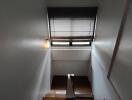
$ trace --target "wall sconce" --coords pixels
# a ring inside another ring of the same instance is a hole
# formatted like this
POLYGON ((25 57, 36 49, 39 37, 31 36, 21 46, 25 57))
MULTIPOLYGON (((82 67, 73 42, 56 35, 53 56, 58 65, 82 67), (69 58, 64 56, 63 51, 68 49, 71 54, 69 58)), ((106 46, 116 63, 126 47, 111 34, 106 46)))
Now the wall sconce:
POLYGON ((43 44, 44 48, 49 48, 50 47, 50 43, 49 39, 45 39, 44 42, 44 46, 43 44))

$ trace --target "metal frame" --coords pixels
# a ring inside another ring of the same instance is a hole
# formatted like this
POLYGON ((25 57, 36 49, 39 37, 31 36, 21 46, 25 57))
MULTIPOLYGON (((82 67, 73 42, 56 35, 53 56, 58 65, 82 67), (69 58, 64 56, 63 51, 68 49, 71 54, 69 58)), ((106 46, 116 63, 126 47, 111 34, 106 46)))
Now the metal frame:
POLYGON ((93 42, 94 36, 77 36, 75 37, 51 37, 51 46, 60 46, 58 47, 62 46, 91 46, 91 45, 92 40, 93 42), (53 45, 53 42, 69 42, 69 45, 53 45), (73 44, 72 42, 89 42, 89 44, 86 44, 74 45, 73 44))
MULTIPOLYGON (((50 37, 51 43, 50 41, 51 45, 51 46, 56 46, 60 47, 65 46, 91 46, 91 44, 94 38, 95 30, 96 20, 96 16, 95 15, 91 17, 87 17, 90 18, 94 19, 94 22, 93 31, 89 31, 89 32, 93 32, 94 33, 90 36, 52 36, 51 33, 52 32, 51 29, 51 25, 50 20, 51 18, 54 19, 54 16, 50 17, 52 16, 49 16, 49 23, 50 37), (69 42, 69 45, 54 45, 56 44, 53 45, 53 42, 69 42), (73 44, 72 42, 89 42, 89 44, 74 45, 73 44)), ((97 11, 97 7, 93 7, 96 9, 97 11)), ((78 17, 76 18, 80 18, 82 17, 78 17)), ((96 14, 95 11, 94 13, 96 14)), ((93 14, 92 12, 91 14, 93 14)))

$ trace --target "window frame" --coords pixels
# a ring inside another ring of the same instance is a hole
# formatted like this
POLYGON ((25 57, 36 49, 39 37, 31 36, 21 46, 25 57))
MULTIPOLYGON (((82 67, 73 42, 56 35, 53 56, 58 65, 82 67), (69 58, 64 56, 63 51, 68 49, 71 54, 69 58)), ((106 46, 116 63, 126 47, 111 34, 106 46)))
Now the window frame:
POLYGON ((50 41, 52 47, 53 46, 57 47, 55 46, 60 47, 67 46, 65 47, 74 46, 91 46, 92 43, 95 35, 96 20, 96 18, 94 18, 94 21, 93 32, 92 36, 53 36, 52 38, 51 31, 51 27, 50 18, 48 18, 49 26, 49 30, 50 34, 49 36, 51 43, 50 41), (61 42, 59 43, 64 42, 69 42, 69 45, 64 45, 60 44, 62 45, 53 44, 53 42, 61 42), (89 42, 89 44, 83 44, 73 45, 73 42, 89 42))
POLYGON ((50 37, 51 42, 51 46, 91 46, 91 44, 94 38, 94 36, 83 36, 73 37, 69 36, 71 37, 50 37), (61 42, 59 43, 65 42, 69 42, 69 45, 56 45, 52 43, 54 42, 61 42), (81 45, 77 44, 79 45, 74 45, 73 42, 89 42, 89 44, 79 44, 81 45))

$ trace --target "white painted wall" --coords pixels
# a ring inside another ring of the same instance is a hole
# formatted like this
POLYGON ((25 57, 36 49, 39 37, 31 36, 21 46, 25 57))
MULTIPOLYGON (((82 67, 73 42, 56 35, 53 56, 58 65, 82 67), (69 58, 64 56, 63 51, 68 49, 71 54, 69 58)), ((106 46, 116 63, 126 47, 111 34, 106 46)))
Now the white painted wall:
POLYGON ((37 77, 36 82, 37 82, 33 91, 32 100, 42 100, 43 97, 50 91, 51 87, 51 51, 49 48, 46 52, 45 57, 43 60, 43 62, 41 66, 42 66, 39 72, 39 76, 37 77))
POLYGON ((130 1, 130 5, 128 13, 128 15, 125 27, 119 48, 116 58, 112 71, 111 75, 111 79, 114 85, 118 92, 121 97, 122 100, 132 100, 132 43, 131 45, 132 41, 132 1, 130 1))
POLYGON ((50 86, 50 82, 49 78, 50 74, 50 51, 43 48, 43 39, 48 36, 47 19, 46 21, 47 17, 45 7, 45 1, 37 0, 0 0, 0 100, 40 100, 40 96, 44 95, 45 91, 45 90, 49 90, 50 86))
POLYGON ((97 0, 48 0, 47 2, 48 6, 53 7, 82 7, 93 6, 97 6, 97 0))
POLYGON ((96 51, 93 51, 92 49, 92 83, 94 96, 95 100, 119 100, 118 96, 116 95, 111 85, 106 77, 107 74, 102 67, 102 66, 99 61, 97 57, 93 55, 96 55, 96 51))
POLYGON ((57 47, 59 48, 52 47, 52 57, 53 71, 54 75, 67 75, 69 73, 81 76, 85 76, 88 75, 89 66, 90 58, 91 48, 83 48, 79 47, 81 48, 75 47, 57 47))
MULTIPOLYGON (((94 44, 93 43, 92 54, 92 74, 92 80, 93 88, 95 99, 96 100, 118 100, 118 98, 115 93, 107 78, 107 73, 110 65, 111 59, 113 52, 117 36, 121 22, 122 17, 124 8, 125 0, 101 0, 98 13, 97 20, 96 38, 94 44)), ((127 100, 126 98, 125 100, 127 100)))
POLYGON ((105 71, 107 72, 108 70, 111 59, 113 52, 115 44, 117 37, 117 36, 121 22, 122 17, 124 8, 125 0, 102 0, 102 3, 101 1, 100 6, 98 10, 97 23, 96 36, 95 43, 94 43, 96 47, 98 53, 97 53, 100 59, 100 64, 101 62, 103 66, 102 66, 105 71), (116 6, 119 5, 121 6, 116 6))

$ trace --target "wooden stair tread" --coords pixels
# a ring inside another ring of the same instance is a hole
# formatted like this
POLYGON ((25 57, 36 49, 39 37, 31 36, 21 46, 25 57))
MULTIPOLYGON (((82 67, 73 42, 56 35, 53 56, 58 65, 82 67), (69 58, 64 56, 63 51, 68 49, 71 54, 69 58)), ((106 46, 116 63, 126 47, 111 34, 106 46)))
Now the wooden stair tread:
POLYGON ((55 98, 49 97, 44 97, 43 100, 67 100, 65 98, 53 97, 55 98))
POLYGON ((83 94, 76 94, 76 97, 85 97, 89 98, 93 97, 93 95, 83 94))
POLYGON ((71 79, 73 83, 74 90, 73 94, 72 91, 71 93, 72 89, 71 85, 72 86, 70 81, 69 79, 69 83, 66 77, 62 76, 63 77, 59 76, 55 76, 53 79, 52 85, 52 89, 51 90, 43 99, 44 100, 94 100, 94 98, 90 82, 88 81, 88 77, 80 76, 82 77, 78 76, 74 76, 72 80, 72 76, 71 79), (67 89, 67 93, 66 91, 67 89), (69 84, 70 82, 70 85, 69 84))

